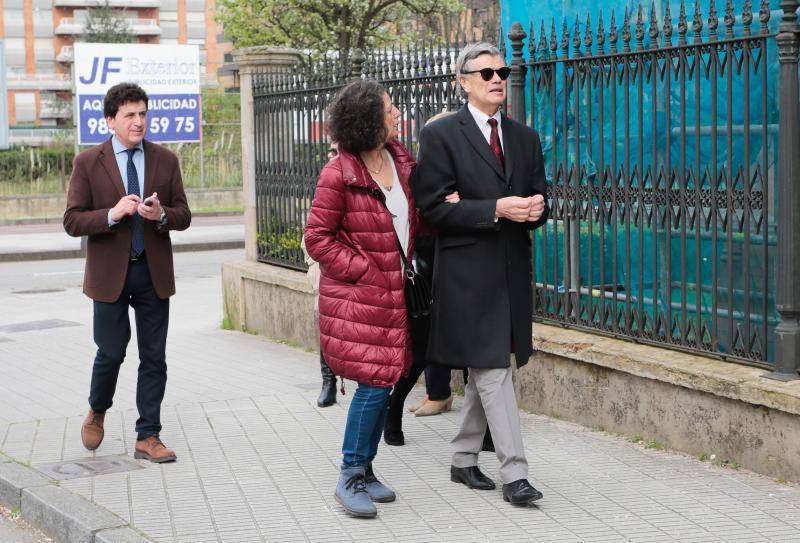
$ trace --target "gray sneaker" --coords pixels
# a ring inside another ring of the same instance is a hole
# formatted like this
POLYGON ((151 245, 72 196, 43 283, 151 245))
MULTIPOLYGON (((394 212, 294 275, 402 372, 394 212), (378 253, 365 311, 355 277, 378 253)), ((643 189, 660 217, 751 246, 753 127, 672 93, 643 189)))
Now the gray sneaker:
POLYGON ((371 466, 366 468, 364 477, 366 484, 366 489, 370 499, 374 502, 382 503, 391 502, 396 500, 396 495, 394 491, 376 478, 371 466))
POLYGON ((372 518, 377 516, 377 510, 371 499, 367 491, 365 477, 365 468, 361 467, 343 468, 335 491, 335 499, 345 510, 349 514, 356 517, 361 517, 372 518))

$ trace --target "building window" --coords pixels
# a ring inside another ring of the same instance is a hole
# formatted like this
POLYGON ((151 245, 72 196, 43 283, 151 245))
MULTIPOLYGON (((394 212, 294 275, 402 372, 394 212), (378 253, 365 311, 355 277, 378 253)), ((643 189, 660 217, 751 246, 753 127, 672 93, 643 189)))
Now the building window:
POLYGON ((159 21, 162 22, 166 21, 173 22, 178 22, 178 13, 175 11, 166 11, 162 8, 159 12, 159 21))
POLYGON ((37 67, 37 71, 39 71, 39 65, 48 65, 49 62, 50 71, 54 69, 52 63, 55 59, 55 52, 52 39, 42 38, 36 38, 34 42, 35 56, 37 67))
POLYGON ((189 12, 201 12, 201 13, 205 11, 205 0, 186 0, 185 5, 186 3, 186 11, 189 12))
POLYGON ((36 120, 36 112, 35 93, 24 93, 18 92, 14 94, 14 99, 16 115, 15 115, 17 124, 24 123, 34 123, 36 120))
POLYGON ((162 31, 161 36, 161 43, 164 43, 164 39, 171 39, 179 37, 179 26, 177 22, 170 21, 166 21, 161 18, 160 25, 162 31))
POLYGON ((53 29, 53 19, 52 10, 40 10, 33 13, 34 36, 37 38, 52 38, 54 30, 53 29))
POLYGON ((177 12, 178 6, 178 0, 162 0, 160 8, 161 12, 166 11, 172 11, 177 12))
POLYGON ((25 43, 24 38, 4 38, 5 46, 6 62, 9 67, 15 67, 19 66, 24 67, 25 63, 25 43))
POLYGON ((200 24, 192 22, 188 22, 187 25, 187 39, 199 39, 204 41, 205 37, 206 29, 204 24, 200 24))
POLYGON ((25 34, 24 27, 24 13, 20 10, 15 10, 5 9, 3 14, 4 22, 4 36, 8 38, 24 38, 25 34))

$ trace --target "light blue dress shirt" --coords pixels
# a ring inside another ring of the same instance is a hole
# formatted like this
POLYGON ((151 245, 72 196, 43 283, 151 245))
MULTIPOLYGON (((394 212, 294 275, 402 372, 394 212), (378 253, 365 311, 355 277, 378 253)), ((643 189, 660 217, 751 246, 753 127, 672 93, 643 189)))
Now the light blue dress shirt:
MULTIPOLYGON (((127 148, 113 135, 111 141, 117 164, 122 178, 126 195, 128 192, 127 165, 128 158, 127 148)), ((140 198, 144 199, 144 180, 145 166, 144 147, 142 142, 134 146, 140 150, 133 155, 133 162, 136 168, 139 184, 140 194, 140 198)), ((110 227, 118 223, 118 221, 114 221, 111 216, 113 210, 109 210, 108 215, 108 223, 110 227)))

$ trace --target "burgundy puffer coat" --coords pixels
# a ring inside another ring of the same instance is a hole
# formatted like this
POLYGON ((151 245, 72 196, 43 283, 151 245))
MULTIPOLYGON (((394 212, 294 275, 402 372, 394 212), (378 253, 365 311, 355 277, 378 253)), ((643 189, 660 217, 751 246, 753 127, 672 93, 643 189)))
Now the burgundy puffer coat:
MULTIPOLYGON (((368 385, 386 387, 395 384, 409 369, 412 359, 411 342, 404 296, 404 277, 391 215, 384 205, 384 196, 376 182, 372 179, 360 157, 343 151, 322 169, 305 231, 305 244, 309 255, 320 264, 319 310, 321 349, 327 362, 335 374, 368 385)), ((410 244, 407 254, 412 255, 417 213, 407 180, 416 162, 402 144, 394 140, 386 146, 394 159, 401 187, 409 202, 410 244)))

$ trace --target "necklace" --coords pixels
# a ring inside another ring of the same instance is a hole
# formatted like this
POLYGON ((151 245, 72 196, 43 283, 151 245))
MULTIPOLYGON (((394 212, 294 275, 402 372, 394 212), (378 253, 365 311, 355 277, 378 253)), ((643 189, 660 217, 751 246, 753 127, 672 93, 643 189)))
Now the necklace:
POLYGON ((381 162, 380 166, 377 171, 370 168, 367 164, 366 160, 364 160, 364 162, 365 166, 370 173, 374 175, 379 175, 381 172, 383 168, 385 162, 385 158, 382 150, 381 153, 381 162))

